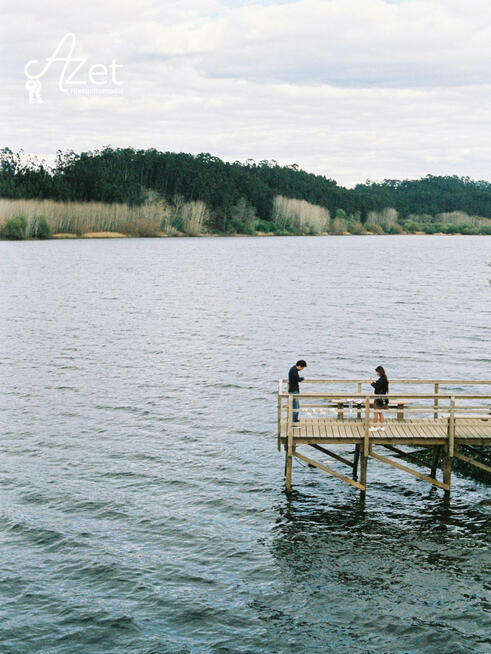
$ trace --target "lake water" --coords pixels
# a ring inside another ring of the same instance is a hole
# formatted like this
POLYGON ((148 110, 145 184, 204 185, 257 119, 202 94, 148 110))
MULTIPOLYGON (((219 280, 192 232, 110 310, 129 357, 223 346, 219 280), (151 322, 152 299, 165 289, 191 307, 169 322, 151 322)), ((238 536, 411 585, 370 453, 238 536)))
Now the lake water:
POLYGON ((283 455, 276 452, 276 382, 299 357, 307 359, 309 377, 368 377, 381 362, 392 377, 490 378, 491 239, 484 237, 388 237, 144 239, 0 243, 1 304, 0 313, 2 391, 0 397, 2 436, 0 463, 0 650, 2 654, 321 653, 451 653, 489 652, 489 611, 484 588, 488 554, 486 485, 454 473, 451 503, 445 504, 442 491, 371 459, 367 497, 362 505, 357 490, 295 461, 291 497, 283 492, 283 455))

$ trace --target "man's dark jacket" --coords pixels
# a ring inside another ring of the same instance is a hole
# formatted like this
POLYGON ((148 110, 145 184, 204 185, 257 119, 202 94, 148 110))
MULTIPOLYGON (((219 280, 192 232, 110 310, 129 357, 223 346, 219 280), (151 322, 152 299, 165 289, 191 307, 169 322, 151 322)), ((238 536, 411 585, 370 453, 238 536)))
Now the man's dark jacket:
POLYGON ((299 393, 299 383, 305 379, 299 376, 299 372, 296 366, 292 366, 289 371, 288 379, 289 381, 289 386, 288 391, 291 393, 299 393))

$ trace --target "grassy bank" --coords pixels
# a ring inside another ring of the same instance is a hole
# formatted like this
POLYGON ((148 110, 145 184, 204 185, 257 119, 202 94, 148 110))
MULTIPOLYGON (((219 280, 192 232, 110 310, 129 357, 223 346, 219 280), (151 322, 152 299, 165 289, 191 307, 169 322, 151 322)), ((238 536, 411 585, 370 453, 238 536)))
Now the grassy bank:
POLYGON ((491 234, 491 220, 459 212, 420 216, 412 215, 400 220, 397 210, 391 208, 369 212, 363 223, 359 213, 349 214, 339 209, 332 218, 327 208, 298 199, 275 196, 271 221, 259 220, 253 208, 244 201, 237 203, 232 212, 233 217, 227 230, 218 230, 210 209, 201 201, 186 202, 178 196, 171 203, 154 198, 136 207, 123 203, 81 202, 62 202, 51 200, 0 199, 0 238, 10 240, 83 237, 88 238, 191 236, 230 235, 280 235, 447 234, 491 234))

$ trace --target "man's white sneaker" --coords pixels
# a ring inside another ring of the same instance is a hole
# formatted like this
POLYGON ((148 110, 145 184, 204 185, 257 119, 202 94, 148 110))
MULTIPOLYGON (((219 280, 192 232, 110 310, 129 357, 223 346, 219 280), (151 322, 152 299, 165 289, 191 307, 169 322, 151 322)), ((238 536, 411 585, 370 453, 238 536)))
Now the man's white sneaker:
POLYGON ((378 431, 381 431, 385 432, 385 427, 382 427, 378 428, 378 431))
POLYGON ((378 431, 378 428, 376 427, 370 427, 369 430, 369 432, 374 432, 378 431))

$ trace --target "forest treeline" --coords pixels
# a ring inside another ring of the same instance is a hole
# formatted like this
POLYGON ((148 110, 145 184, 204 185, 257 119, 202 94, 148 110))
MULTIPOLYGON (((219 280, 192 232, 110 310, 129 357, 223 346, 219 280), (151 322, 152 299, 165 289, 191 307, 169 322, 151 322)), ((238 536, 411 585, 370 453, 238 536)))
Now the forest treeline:
POLYGON ((35 236, 35 223, 46 217, 49 230, 64 231, 73 228, 68 217, 60 215, 69 211, 77 213, 77 230, 108 226, 112 229, 123 226, 123 234, 138 231, 135 225, 139 222, 150 232, 157 230, 190 233, 253 233, 257 231, 280 233, 365 233, 399 233, 410 231, 462 231, 466 233, 490 232, 491 212, 491 183, 484 181, 475 181, 466 177, 429 175, 419 180, 388 180, 378 183, 368 181, 351 189, 340 186, 335 180, 301 170, 297 165, 281 166, 274 161, 226 162, 207 153, 196 155, 178 153, 106 147, 100 150, 80 153, 59 151, 53 168, 33 157, 5 148, 0 151, 0 215, 3 219, 24 218, 30 226, 28 236, 35 236), (84 203, 92 203, 92 219, 83 220, 84 203), (104 222, 104 206, 112 217, 104 222), (457 225, 458 229, 448 229, 447 225, 457 225), (28 201, 21 210, 20 200, 28 201), (118 212, 126 215, 117 219, 118 212))

